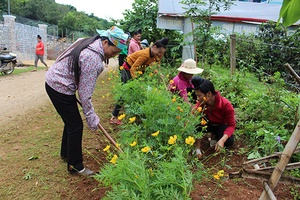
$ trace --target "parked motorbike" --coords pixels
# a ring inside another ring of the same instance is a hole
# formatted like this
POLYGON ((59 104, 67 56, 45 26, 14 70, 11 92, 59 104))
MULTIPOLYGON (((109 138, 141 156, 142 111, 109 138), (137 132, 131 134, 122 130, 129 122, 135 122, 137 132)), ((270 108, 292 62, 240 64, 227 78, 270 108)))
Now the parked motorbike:
POLYGON ((7 51, 7 48, 3 48, 3 50, 0 50, 0 72, 7 75, 12 73, 13 72, 15 67, 17 63, 17 55, 9 51, 7 51))

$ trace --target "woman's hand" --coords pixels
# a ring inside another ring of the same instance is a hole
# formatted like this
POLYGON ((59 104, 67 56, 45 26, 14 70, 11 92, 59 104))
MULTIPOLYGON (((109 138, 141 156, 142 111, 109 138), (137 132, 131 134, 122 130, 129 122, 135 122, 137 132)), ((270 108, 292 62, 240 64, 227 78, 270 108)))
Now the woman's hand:
POLYGON ((215 151, 217 151, 217 152, 221 150, 223 147, 224 149, 224 144, 225 142, 220 139, 216 144, 215 147, 215 151))
POLYGON ((221 150, 223 148, 224 148, 225 143, 229 137, 227 136, 229 135, 224 134, 222 138, 216 143, 215 147, 215 151, 217 151, 217 152, 221 150))

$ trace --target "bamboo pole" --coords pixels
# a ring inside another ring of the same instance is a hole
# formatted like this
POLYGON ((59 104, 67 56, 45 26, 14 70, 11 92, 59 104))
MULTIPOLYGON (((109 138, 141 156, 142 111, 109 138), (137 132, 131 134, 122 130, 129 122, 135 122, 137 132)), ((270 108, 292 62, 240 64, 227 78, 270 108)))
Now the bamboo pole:
POLYGON ((300 84, 300 77, 298 75, 288 63, 284 64, 284 66, 285 67, 289 70, 290 74, 294 77, 298 84, 300 84))
MULTIPOLYGON (((290 138, 283 151, 279 161, 275 167, 275 168, 268 182, 268 184, 271 190, 274 190, 282 174, 285 170, 286 167, 300 140, 300 120, 299 120, 290 138)), ((263 191, 259 199, 259 200, 263 200, 268 199, 265 191, 263 191)))

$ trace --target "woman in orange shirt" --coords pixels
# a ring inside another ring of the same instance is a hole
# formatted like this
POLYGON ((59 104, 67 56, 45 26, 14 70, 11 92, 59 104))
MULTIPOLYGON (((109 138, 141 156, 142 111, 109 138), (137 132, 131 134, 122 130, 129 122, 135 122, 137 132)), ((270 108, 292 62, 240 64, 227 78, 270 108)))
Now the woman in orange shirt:
MULTIPOLYGON (((140 50, 130 55, 129 54, 127 58, 123 65, 124 69, 121 72, 121 82, 126 83, 127 81, 137 77, 138 70, 144 72, 147 66, 148 66, 156 62, 159 63, 165 52, 169 39, 167 38, 163 38, 163 39, 156 41, 153 46, 142 50, 140 50)), ((122 105, 116 104, 111 116, 110 123, 112 124, 116 124, 118 125, 122 123, 117 118, 122 105)), ((120 103, 123 100, 119 100, 120 103)))

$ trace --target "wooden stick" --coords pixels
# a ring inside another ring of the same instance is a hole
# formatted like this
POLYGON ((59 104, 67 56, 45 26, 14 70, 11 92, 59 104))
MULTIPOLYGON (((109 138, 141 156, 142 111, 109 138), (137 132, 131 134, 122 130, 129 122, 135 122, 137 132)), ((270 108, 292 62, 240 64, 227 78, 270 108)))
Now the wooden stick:
POLYGON ((117 144, 107 132, 100 123, 98 125, 99 129, 103 132, 106 137, 119 151, 123 153, 122 149, 117 145, 117 144))
MULTIPOLYGON (((243 168, 247 167, 251 167, 252 165, 265 163, 266 162, 273 158, 274 157, 278 157, 273 159, 279 159, 282 153, 283 152, 277 152, 271 155, 256 159, 251 160, 243 163, 242 166, 243 168)), ((293 154, 298 153, 300 152, 300 147, 297 147, 294 152, 293 154)))
MULTIPOLYGON (((298 144, 300 140, 300 120, 299 120, 295 128, 293 133, 290 138, 283 151, 279 161, 276 166, 268 182, 269 186, 270 186, 271 190, 274 190, 288 163, 298 144)), ((260 199, 267 199, 265 190, 262 194, 261 193, 260 199)))
POLYGON ((300 84, 300 77, 298 75, 288 63, 284 64, 284 68, 285 66, 289 71, 291 74, 295 79, 298 84, 300 84))
POLYGON ((267 194, 269 198, 269 200, 276 200, 277 199, 274 194, 272 190, 270 188, 266 181, 263 182, 264 188, 264 190, 267 194))
MULTIPOLYGON (((123 153, 122 149, 121 149, 113 139, 107 132, 100 123, 98 125, 99 129, 103 132, 106 137, 119 151, 123 153)), ((78 104, 82 107, 82 106, 81 102, 77 99, 76 99, 78 104)))

